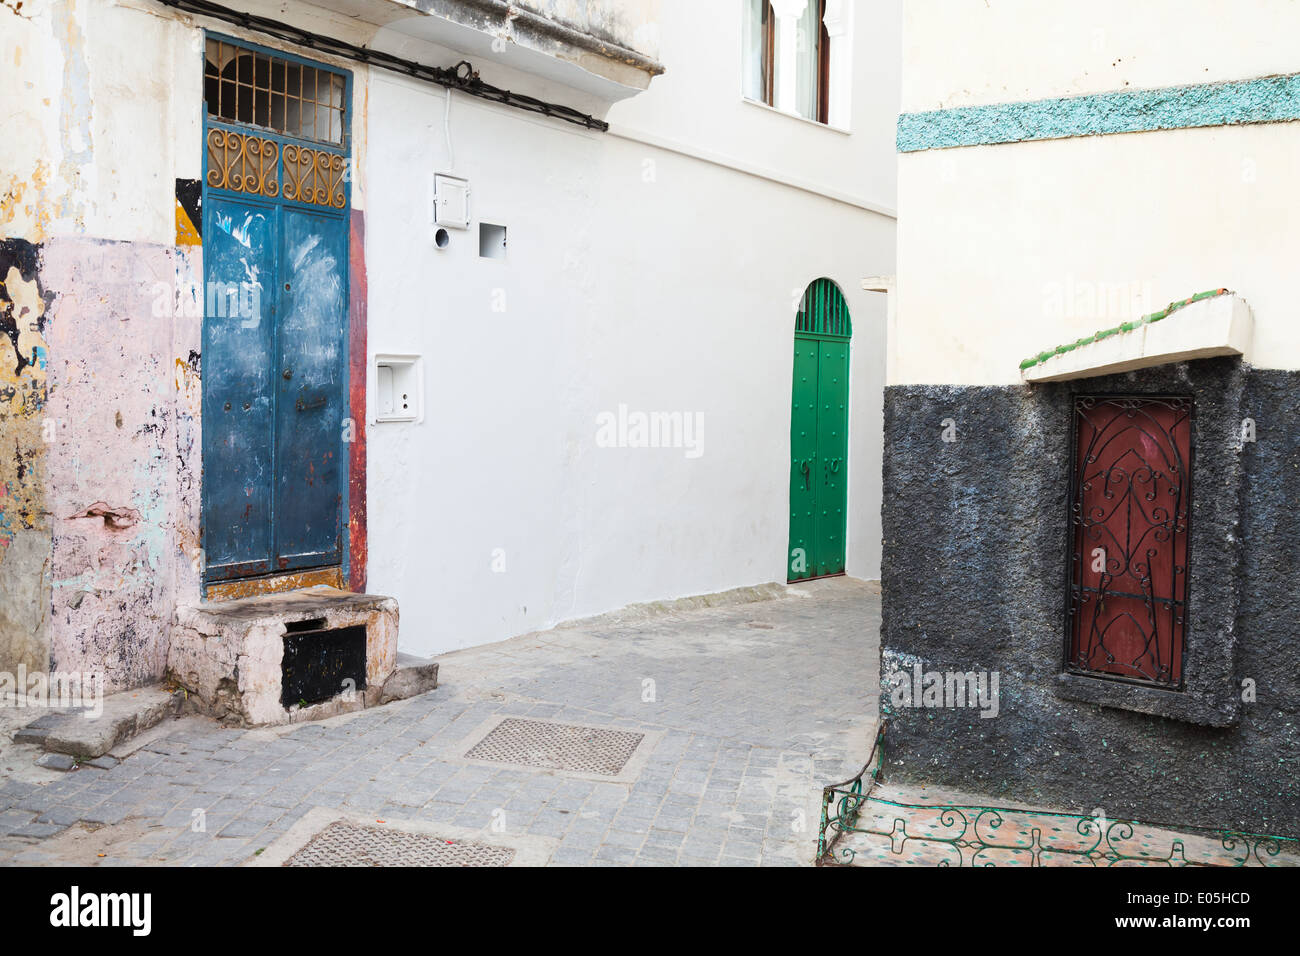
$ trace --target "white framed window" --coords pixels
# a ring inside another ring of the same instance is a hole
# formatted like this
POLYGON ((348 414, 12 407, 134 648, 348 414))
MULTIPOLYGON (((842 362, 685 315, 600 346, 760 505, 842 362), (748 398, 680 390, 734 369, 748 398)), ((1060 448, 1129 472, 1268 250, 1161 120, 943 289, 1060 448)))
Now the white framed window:
POLYGON ((852 0, 743 0, 742 44, 742 91, 745 98, 812 121, 843 128, 848 127, 848 24, 852 0))

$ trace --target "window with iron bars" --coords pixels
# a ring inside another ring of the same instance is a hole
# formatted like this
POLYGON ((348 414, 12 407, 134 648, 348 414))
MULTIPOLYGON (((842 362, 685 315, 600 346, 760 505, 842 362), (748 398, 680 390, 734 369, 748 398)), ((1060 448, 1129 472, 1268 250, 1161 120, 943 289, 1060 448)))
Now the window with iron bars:
POLYGON ((1193 401, 1185 396, 1147 396, 1078 395, 1074 400, 1072 470, 1070 484, 1070 575, 1067 600, 1067 670, 1080 674, 1181 690, 1187 614, 1193 401))
POLYGON ((339 146, 344 145, 345 131, 345 75, 292 59, 245 47, 223 39, 208 37, 205 46, 204 95, 209 116, 216 120, 257 126, 288 136, 339 146))

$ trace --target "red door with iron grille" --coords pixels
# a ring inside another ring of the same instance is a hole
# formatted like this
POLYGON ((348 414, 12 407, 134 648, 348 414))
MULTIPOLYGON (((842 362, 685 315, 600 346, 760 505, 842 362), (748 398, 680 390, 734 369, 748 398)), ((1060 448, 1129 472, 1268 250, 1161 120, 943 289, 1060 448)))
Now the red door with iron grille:
POLYGON ((1192 400, 1184 397, 1127 396, 1077 396, 1074 403, 1074 439, 1071 496, 1072 549, 1068 615, 1068 668, 1073 671, 1173 687, 1181 686, 1187 587, 1192 400))

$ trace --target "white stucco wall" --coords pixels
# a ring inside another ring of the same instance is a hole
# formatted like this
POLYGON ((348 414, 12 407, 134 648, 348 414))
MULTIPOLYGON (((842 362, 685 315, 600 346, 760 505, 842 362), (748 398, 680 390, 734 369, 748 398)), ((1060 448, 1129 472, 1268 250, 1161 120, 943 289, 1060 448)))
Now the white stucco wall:
POLYGON ((842 2, 850 32, 851 119, 844 132, 779 112, 741 97, 743 0, 714 0, 708 3, 662 0, 661 56, 667 68, 647 93, 616 104, 608 117, 616 135, 647 136, 664 145, 682 144, 700 153, 725 158, 862 203, 893 210, 896 185, 893 152, 900 83, 899 40, 902 0, 842 2))
POLYGON ((6 10, 0 39, 0 81, 13 111, 0 147, 0 234, 40 241, 53 236, 77 235, 110 240, 144 241, 168 244, 174 241, 174 177, 198 177, 200 164, 201 74, 200 47, 191 48, 192 30, 170 18, 152 16, 140 10, 92 0, 30 0, 20 15, 6 10))
MULTIPOLYGON (((1033 354, 1133 319, 1198 292, 1224 286, 1242 295, 1254 311, 1256 334, 1247 360, 1262 367, 1300 368, 1300 330, 1292 291, 1296 243, 1291 212, 1300 200, 1300 122, 1090 136, 909 152, 899 154, 898 325, 890 383, 1007 384, 1020 381, 1019 362, 1033 354)), ((1246 79, 1297 69, 1285 39, 1300 27, 1300 9, 1293 4, 1245 3, 1228 8, 1213 2, 1129 4, 1107 1, 1078 7, 998 0, 948 3, 914 0, 906 5, 904 109, 923 110, 1109 91, 1246 79)))
POLYGON ((891 383, 999 384, 1019 381, 1018 363, 1030 355, 1129 320, 1200 291, 1223 286, 1242 294, 1255 313, 1255 339, 1250 360, 1261 367, 1300 368, 1300 324, 1294 298, 1294 210, 1300 202, 1300 123, 1164 131, 918 152, 900 155, 899 290, 898 366, 891 383))
MULTIPOLYGON (((173 262, 159 276, 189 283, 202 274, 201 249, 175 246, 175 179, 200 175, 202 27, 342 65, 353 73, 353 208, 365 211, 370 353, 421 353, 425 362, 423 423, 369 425, 369 589, 400 600, 402 649, 423 654, 490 641, 634 602, 681 597, 786 578, 790 397, 795 300, 809 282, 824 275, 840 284, 852 312, 848 573, 879 577, 880 429, 885 300, 860 290, 862 276, 893 273, 894 220, 871 210, 894 207, 893 123, 897 100, 897 4, 857 4, 852 122, 834 131, 742 101, 739 4, 664 0, 656 40, 668 73, 612 108, 597 83, 578 90, 476 54, 473 62, 490 82, 608 116, 613 132, 602 135, 455 94, 449 122, 454 164, 444 128, 446 94, 439 88, 137 0, 29 0, 35 21, 7 14, 2 77, 21 93, 22 131, 3 144, 4 234, 38 243, 68 237, 88 247, 106 239, 173 262), (703 416, 703 455, 689 458, 683 448, 601 448, 596 443, 598 413, 637 410, 703 416), (470 179, 474 228, 440 253, 432 247, 428 189, 434 171, 470 179), (509 227, 508 260, 479 260, 476 229, 481 220, 509 227)), ((198 579, 187 558, 196 546, 198 480, 171 474, 175 455, 154 456, 160 492, 149 518, 162 559, 137 577, 163 574, 175 582, 156 612, 199 599, 198 579)), ((194 476, 199 470, 198 380, 188 362, 199 347, 199 321, 161 317, 145 375, 180 423, 173 438, 194 476)), ((348 40, 451 66, 462 54, 348 15, 376 7, 342 0, 318 6, 253 0, 238 6, 348 40)), ((78 273, 55 290, 107 327, 127 314, 78 273)), ((57 364, 100 357, 73 355, 82 318, 65 305, 57 364)), ((141 360, 122 346, 123 388, 136 388, 141 360)), ((112 494, 90 485, 58 517, 112 494)), ((127 473, 137 451, 97 445, 127 473)), ((51 642, 72 647, 82 632, 66 626, 51 642)), ((107 402, 93 412, 111 417, 118 406, 107 402)))
POLYGON ((914 111, 1092 93, 1127 88, 1140 89, 1238 79, 1297 71, 1294 37, 1300 32, 1300 5, 1282 0, 1142 0, 1094 0, 1088 3, 1044 2, 1040 0, 904 0, 902 110, 914 111))
MULTIPOLYGON (((451 108, 452 170, 444 130, 445 95, 435 88, 376 70, 371 73, 368 104, 371 150, 366 169, 370 352, 423 355, 425 421, 369 425, 369 589, 399 598, 402 649, 426 654, 489 641, 638 602, 675 598, 786 578, 793 324, 798 293, 820 275, 840 283, 853 316, 848 572, 867 579, 879 576, 880 445, 885 299, 860 290, 862 276, 893 273, 893 220, 838 197, 840 190, 892 205, 892 151, 868 147, 892 136, 892 114, 883 129, 871 106, 873 63, 861 74, 862 141, 740 102, 739 35, 727 20, 684 40, 681 11, 666 11, 662 53, 668 72, 641 95, 610 110, 611 123, 635 136, 594 134, 455 95, 451 108), (597 416, 623 405, 634 411, 695 412, 703 417, 703 455, 688 459, 684 449, 597 447, 597 416), (454 232, 448 250, 432 248, 428 180, 436 170, 470 179, 473 219, 509 227, 507 261, 479 259, 476 231, 454 232), (808 180, 796 187, 726 166, 732 158, 808 180), (734 48, 736 61, 700 72, 707 51, 734 48), (659 88, 676 69, 687 79, 659 88)), ((527 77, 513 75, 509 84, 527 91, 527 77)))

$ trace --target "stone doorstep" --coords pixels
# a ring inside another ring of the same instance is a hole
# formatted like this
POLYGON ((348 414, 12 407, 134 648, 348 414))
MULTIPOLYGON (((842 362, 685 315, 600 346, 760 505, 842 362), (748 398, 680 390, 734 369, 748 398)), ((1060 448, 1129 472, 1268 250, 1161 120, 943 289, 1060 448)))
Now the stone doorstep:
POLYGON ((439 664, 424 658, 398 652, 396 669, 384 684, 380 699, 381 704, 410 698, 436 689, 438 685, 439 664))
POLYGON ((134 689, 104 696, 102 713, 96 715, 91 711, 76 709, 46 714, 14 733, 14 743, 38 744, 51 753, 67 755, 83 762, 102 757, 115 747, 158 724, 166 717, 180 711, 181 694, 155 686, 134 689))
POLYGON ((279 725, 319 719, 358 710, 432 690, 437 685, 437 665, 420 659, 399 662, 397 653, 398 605, 390 596, 351 593, 325 586, 179 608, 168 655, 168 674, 188 690, 194 708, 213 717, 244 726, 279 725), (285 708, 280 702, 281 661, 287 624, 322 618, 324 630, 363 625, 366 630, 365 689, 351 696, 341 695, 309 706, 285 708))
POLYGON ((271 619, 287 622, 298 621, 342 611, 357 613, 372 611, 396 611, 397 603, 393 598, 378 595, 354 593, 327 586, 321 585, 304 589, 182 607, 178 612, 183 615, 192 615, 194 619, 216 623, 235 630, 243 630, 271 619))

